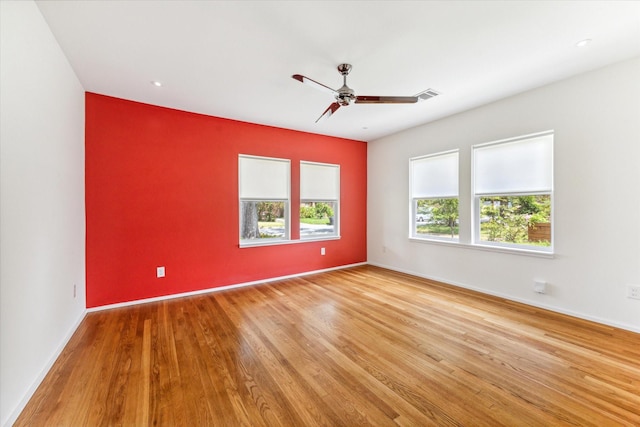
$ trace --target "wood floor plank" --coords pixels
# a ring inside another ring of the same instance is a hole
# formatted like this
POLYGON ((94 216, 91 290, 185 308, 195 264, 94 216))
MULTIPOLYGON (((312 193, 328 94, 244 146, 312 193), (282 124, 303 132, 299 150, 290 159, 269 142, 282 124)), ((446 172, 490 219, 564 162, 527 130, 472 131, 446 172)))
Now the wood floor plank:
POLYGON ((595 426, 640 426, 640 335, 479 293, 371 266, 363 266, 249 287, 98 312, 88 314, 14 425, 19 426, 232 426, 534 426, 564 425, 595 426))

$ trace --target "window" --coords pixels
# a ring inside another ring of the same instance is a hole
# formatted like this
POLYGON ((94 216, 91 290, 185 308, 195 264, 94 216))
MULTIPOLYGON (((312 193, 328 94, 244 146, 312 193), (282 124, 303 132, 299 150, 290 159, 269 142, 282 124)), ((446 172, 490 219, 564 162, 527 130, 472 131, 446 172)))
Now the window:
POLYGON ((553 167, 553 132, 547 132, 491 143, 473 146, 474 208, 474 243, 541 251, 552 252, 553 243, 552 232, 553 167))
POLYGON ((339 236, 339 202, 340 180, 340 169, 339 165, 315 163, 302 161, 300 165, 300 237, 303 239, 339 236))
POLYGON ((289 239, 289 208, 290 186, 290 160, 240 155, 239 160, 240 237, 240 245, 267 244, 289 239))
POLYGON ((411 225, 411 237, 444 240, 458 240, 459 217, 458 202, 458 150, 446 152, 410 159, 411 225))

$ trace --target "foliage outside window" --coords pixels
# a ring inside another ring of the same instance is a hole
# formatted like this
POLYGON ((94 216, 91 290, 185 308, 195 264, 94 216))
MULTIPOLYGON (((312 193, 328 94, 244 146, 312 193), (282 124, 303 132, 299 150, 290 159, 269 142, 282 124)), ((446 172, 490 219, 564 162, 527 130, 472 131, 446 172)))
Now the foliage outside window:
POLYGON ((239 234, 241 245, 264 244, 289 239, 289 215, 290 161, 285 159, 279 159, 251 156, 239 155, 239 172, 240 226, 239 234))
POLYGON ((551 219, 551 200, 549 195, 528 195, 524 196, 508 196, 480 197, 480 209, 480 241, 511 243, 547 247, 551 245, 550 223, 551 219))
POLYGON ((547 132, 493 143, 474 146, 474 199, 475 213, 474 217, 475 243, 551 252, 553 247, 552 228, 553 162, 553 133, 547 132))
POLYGON ((300 238, 309 239, 339 236, 339 202, 340 170, 338 165, 325 164, 310 162, 300 162, 300 238))
POLYGON ((301 238, 311 237, 331 236, 335 235, 335 220, 336 202, 303 202, 300 207, 300 228, 301 238))
POLYGON ((410 159, 411 214, 410 227, 410 237, 443 240, 458 240, 459 232, 458 165, 458 151, 452 151, 425 156, 410 159))
POLYGON ((415 233, 417 237, 437 237, 457 239, 459 226, 458 219, 459 215, 458 198, 443 198, 439 199, 417 199, 415 233))
POLYGON ((241 201, 241 240, 266 239, 283 239, 286 235, 286 221, 285 216, 286 210, 286 206, 285 202, 279 201, 241 201))

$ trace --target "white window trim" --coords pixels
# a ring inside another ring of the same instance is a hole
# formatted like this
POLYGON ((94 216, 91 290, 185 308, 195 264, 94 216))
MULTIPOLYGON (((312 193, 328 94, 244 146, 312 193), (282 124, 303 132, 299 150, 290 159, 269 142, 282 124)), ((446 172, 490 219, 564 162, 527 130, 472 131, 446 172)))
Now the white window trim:
POLYGON ((551 157, 552 165, 551 187, 549 192, 545 191, 537 192, 519 192, 488 194, 476 194, 475 190, 476 186, 475 168, 475 149, 495 145, 511 143, 550 135, 554 136, 554 130, 550 130, 542 132, 529 134, 475 145, 471 147, 471 233, 471 242, 470 246, 485 250, 489 250, 508 253, 516 253, 530 255, 536 255, 548 257, 554 257, 555 251, 555 227, 554 212, 555 208, 554 195, 554 155, 553 142, 551 157), (550 194, 551 209, 550 213, 551 231, 551 243, 549 247, 544 247, 522 244, 513 244, 497 242, 480 241, 480 210, 479 201, 480 197, 499 196, 543 195, 550 194))
MULTIPOLYGON (((341 204, 340 200, 341 198, 340 192, 341 180, 341 168, 339 164, 334 164, 300 160, 300 172, 302 169, 302 164, 314 165, 331 167, 337 169, 337 176, 338 178, 336 192, 336 199, 310 199, 304 198, 300 194, 300 204, 305 203, 314 202, 335 203, 334 218, 334 228, 335 232, 329 235, 321 236, 316 236, 312 235, 308 236, 304 236, 300 235, 300 240, 305 242, 327 240, 337 240, 341 238, 341 216, 340 218, 341 204)), ((300 180, 300 191, 302 194, 302 177, 300 180)), ((302 226, 300 221, 299 228, 302 226)), ((298 216, 299 214, 299 208, 298 206, 298 216)))
POLYGON ((519 247, 515 248, 510 248, 498 246, 490 246, 482 244, 465 243, 461 242, 450 241, 416 238, 409 238, 409 241, 424 244, 433 244, 452 247, 457 247, 466 249, 477 250, 523 256, 531 256, 551 259, 555 258, 555 253, 533 250, 519 247))
POLYGON ((238 204, 239 210, 238 215, 239 221, 238 226, 241 227, 242 221, 242 211, 240 207, 243 202, 251 201, 262 202, 274 202, 282 201, 285 205, 284 211, 285 225, 286 223, 284 236, 279 238, 251 239, 242 239, 238 234, 239 244, 239 248, 247 247, 266 246, 284 244, 291 242, 290 236, 291 220, 291 160, 287 159, 254 155, 238 154, 238 204), (240 197, 242 175, 240 170, 241 158, 251 159, 266 160, 282 162, 287 164, 287 186, 286 190, 287 194, 287 199, 277 198, 244 198, 240 197))
MULTIPOLYGON (((459 149, 455 149, 409 158, 409 200, 410 206, 409 210, 410 214, 409 221, 409 240, 452 244, 456 245, 460 243, 460 239, 459 235, 455 238, 441 236, 419 235, 416 233, 417 201, 420 200, 452 198, 454 197, 428 197, 418 198, 414 197, 413 180, 413 162, 428 158, 443 156, 456 153, 458 156, 458 175, 459 173, 459 149)), ((459 200, 459 182, 458 185, 458 190, 456 198, 459 200)))

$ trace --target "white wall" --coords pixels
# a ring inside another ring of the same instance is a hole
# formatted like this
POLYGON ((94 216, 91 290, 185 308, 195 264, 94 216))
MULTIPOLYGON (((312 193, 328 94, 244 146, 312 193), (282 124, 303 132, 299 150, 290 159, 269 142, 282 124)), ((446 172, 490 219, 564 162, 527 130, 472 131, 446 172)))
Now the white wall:
POLYGON ((9 425, 13 422, 84 315, 85 308, 84 131, 84 91, 35 4, 30 1, 0 1, 0 73, 1 77, 0 136, 0 425, 9 425), (74 283, 77 287, 77 295, 73 296, 74 283))
POLYGON ((469 288, 640 332, 640 300, 626 299, 626 284, 640 284, 640 57, 572 78, 369 143, 368 152, 368 259, 370 263, 469 288), (460 176, 461 242, 470 243, 470 165, 472 145, 547 130, 555 130, 555 258, 551 259, 485 251, 462 245, 457 247, 409 241, 408 158, 455 148, 460 148, 460 176), (549 292, 543 295, 534 293, 531 288, 534 278, 549 281, 549 292))

